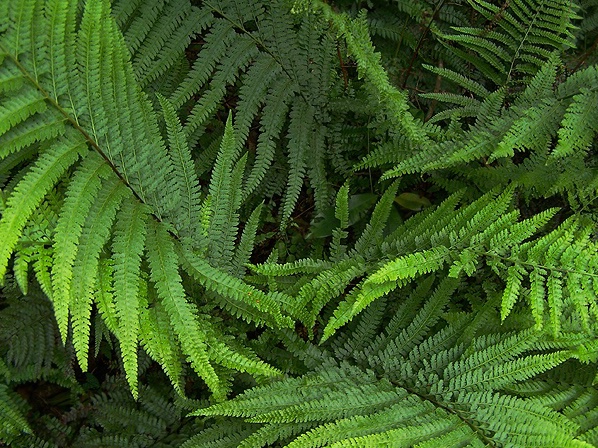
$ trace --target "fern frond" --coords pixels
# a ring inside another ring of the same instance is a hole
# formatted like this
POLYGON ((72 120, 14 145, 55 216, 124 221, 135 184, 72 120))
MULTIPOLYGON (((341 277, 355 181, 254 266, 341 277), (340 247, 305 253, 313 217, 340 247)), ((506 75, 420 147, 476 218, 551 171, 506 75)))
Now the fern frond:
POLYGON ((2 346, 1 355, 5 363, 10 381, 15 383, 33 381, 42 376, 49 377, 54 367, 63 368, 66 359, 62 362, 56 358, 59 338, 53 315, 52 304, 32 283, 28 296, 16 295, 14 299, 10 298, 9 286, 3 289, 3 309, 0 315, 0 342, 2 346))
POLYGON ((419 253, 414 253, 407 256, 399 258, 385 265, 379 270, 373 273, 364 284, 364 288, 369 284, 382 284, 388 282, 393 282, 406 279, 414 278, 420 275, 435 271, 442 267, 447 259, 448 251, 445 247, 441 246, 419 253))
POLYGON ((9 258, 27 221, 31 214, 46 194, 66 171, 86 150, 86 142, 75 135, 71 135, 46 148, 40 155, 35 164, 19 183, 8 199, 6 208, 3 212, 0 221, 0 239, 4 242, 0 248, 0 279, 4 278, 9 258))
MULTIPOLYGON (((116 334, 118 326, 115 314, 108 313, 108 306, 101 303, 106 290, 106 285, 102 278, 102 271, 105 269, 101 266, 100 255, 103 247, 108 241, 113 222, 123 200, 127 197, 129 192, 122 182, 115 176, 111 176, 102 183, 101 189, 93 204, 89 209, 82 229, 77 252, 73 265, 72 272, 70 304, 76 307, 78 303, 88 303, 94 296, 93 292, 97 281, 99 293, 95 296, 98 307, 102 313, 109 329, 116 334)), ((87 329, 89 325, 87 314, 85 313, 77 319, 81 319, 77 325, 87 329)))
POLYGON ((342 240, 348 236, 348 232, 346 230, 349 225, 349 190, 348 185, 344 184, 339 190, 336 197, 335 206, 335 216, 339 223, 339 227, 333 230, 332 234, 333 238, 330 248, 331 260, 341 260, 346 253, 346 246, 342 245, 342 240))
POLYGON ((242 36, 235 39, 222 60, 218 63, 211 87, 194 106, 185 125, 185 131, 188 137, 204 125, 206 121, 216 109, 226 93, 226 86, 235 82, 240 73, 250 62, 257 54, 258 51, 252 39, 242 36))
POLYGON ((309 105, 303 102, 299 102, 294 104, 290 114, 289 135, 289 161, 290 167, 289 176, 287 182, 287 188, 282 207, 282 218, 283 225, 289 219, 298 199, 303 182, 303 178, 307 161, 307 153, 308 137, 313 130, 313 111, 309 105))
MULTIPOLYGON (((68 322, 68 311, 71 294, 71 287, 73 267, 77 253, 77 248, 82 231, 85 219, 100 188, 102 180, 111 174, 110 168, 102 158, 95 153, 89 153, 80 165, 75 173, 67 191, 64 205, 55 230, 54 261, 52 274, 53 284, 53 297, 59 327, 63 341, 66 341, 68 322)), ((73 331, 77 334, 74 339, 82 369, 86 371, 86 348, 88 344, 87 338, 89 329, 84 322, 89 322, 89 313, 90 301, 84 300, 78 303, 89 303, 83 306, 83 316, 74 317, 73 331)))
POLYGON ((263 207, 263 203, 254 209, 246 223, 242 233, 240 241, 236 249, 232 263, 235 269, 232 273, 241 276, 245 273, 246 267, 249 264, 251 255, 254 248, 255 237, 260 223, 260 217, 263 207))
POLYGON ((585 152, 591 145, 598 131, 595 125, 598 119, 595 105, 598 101, 598 91, 585 88, 581 88, 579 94, 573 97, 573 102, 569 105, 561 123, 561 126, 558 132, 558 142, 552 154, 553 157, 563 157, 578 152, 585 152))
POLYGON ((192 366, 199 376, 203 379, 213 392, 216 397, 220 399, 224 398, 225 394, 218 377, 209 361, 207 350, 205 332, 201 330, 194 308, 186 299, 180 276, 178 272, 178 265, 173 242, 163 227, 152 221, 148 241, 148 260, 150 264, 152 279, 155 283, 161 301, 171 321, 172 325, 178 336, 183 352, 187 355, 192 366))
MULTIPOLYGON (((243 83, 239 90, 239 101, 238 108, 239 112, 236 118, 235 129, 235 133, 238 137, 238 144, 247 140, 253 120, 258 115, 260 106, 264 103, 268 104, 272 99, 265 100, 267 93, 273 82, 275 77, 280 76, 282 68, 272 56, 268 54, 260 54, 249 68, 243 78, 243 83)), ((274 129, 267 126, 266 130, 274 129)), ((268 111, 264 108, 264 115, 268 111)))
POLYGON ((188 439, 185 443, 181 445, 181 448, 238 448, 240 443, 255 431, 256 425, 246 423, 239 421, 233 421, 227 428, 217 427, 209 428, 194 436, 188 439))
MULTIPOLYGON (((503 392, 505 387, 516 388, 530 383, 543 372, 567 361, 573 355, 567 342, 561 348, 542 342, 542 334, 530 329, 509 333, 496 327, 484 336, 466 339, 465 346, 454 344, 467 330, 474 315, 468 315, 454 324, 444 324, 439 321, 455 285, 447 290, 437 292, 416 314, 415 320, 395 321, 395 329, 390 337, 375 340, 378 350, 371 350, 371 342, 363 341, 365 355, 356 354, 354 350, 337 350, 335 359, 323 348, 318 349, 325 358, 324 366, 297 378, 290 378, 249 390, 230 401, 197 410, 192 415, 232 417, 265 424, 262 428, 270 443, 278 442, 288 446, 366 446, 372 443, 386 445, 439 447, 460 445, 481 446, 506 443, 521 447, 558 442, 562 446, 586 446, 578 436, 579 426, 566 413, 553 409, 545 402, 527 400, 515 393, 503 392)), ((261 428, 246 439, 242 446, 259 446, 261 428)), ((412 311, 419 308, 415 301, 405 308, 412 311)))
POLYGON ((402 284, 401 280, 413 278, 419 274, 432 272, 439 268, 443 265, 448 253, 441 250, 432 250, 426 254, 416 253, 400 259, 395 260, 397 265, 385 266, 367 278, 348 294, 335 310, 323 333, 323 340, 327 339, 339 328, 351 320, 371 303, 383 296, 402 284), (398 275, 404 278, 394 277, 398 275))
POLYGON ((125 41, 131 53, 131 59, 135 76, 141 86, 145 87, 158 78, 164 77, 167 72, 172 69, 184 52, 194 34, 204 28, 209 19, 206 14, 191 5, 188 0, 171 0, 157 5, 145 4, 137 5, 137 9, 127 11, 128 15, 135 18, 128 23, 124 18, 125 6, 120 4, 129 2, 115 2, 113 10, 124 36, 125 41))
POLYGON ((2 423, 0 425, 0 438, 3 442, 10 443, 22 433, 32 434, 33 432, 20 409, 23 405, 19 406, 15 402, 17 398, 10 392, 7 385, 0 383, 0 414, 2 423))
MULTIPOLYGON (((539 327, 550 320, 556 335, 564 318, 561 313, 566 309, 578 316, 584 328, 589 329, 592 319, 588 310, 596 300, 593 291, 593 279, 596 274, 594 263, 580 260, 594 260, 596 247, 588 242, 589 228, 579 226, 572 220, 541 238, 534 237, 556 212, 553 208, 523 221, 518 221, 518 212, 512 209, 512 188, 497 196, 494 191, 466 206, 454 210, 458 196, 449 199, 436 211, 423 212, 407 221, 395 231, 371 246, 380 249, 368 251, 361 243, 372 230, 367 227, 352 251, 328 267, 306 260, 297 265, 255 266, 256 271, 271 276, 304 274, 297 282, 297 289, 287 287, 287 291, 296 297, 293 313, 310 326, 321 309, 334 297, 341 298, 324 331, 324 341, 339 328, 351 320, 373 301, 410 282, 434 273, 447 273, 449 277, 476 276, 482 262, 492 269, 506 284, 502 294, 502 315, 504 319, 510 313, 517 302, 529 296, 533 314, 539 327), (534 278, 531 292, 525 287, 532 273, 534 278), (567 267, 569 273, 565 277, 555 263, 567 267), (308 306, 313 307, 311 312, 304 312, 308 306), (550 281, 550 289, 543 286, 550 281), (573 254, 583 254, 580 258, 573 254)), ((375 211, 371 220, 382 233, 385 218, 375 211)), ((386 201, 391 204, 394 196, 390 187, 386 201)), ((379 205, 385 202, 384 196, 379 205)))
POLYGON ((280 78, 274 81, 267 94, 261 117, 260 124, 261 132, 258 138, 258 144, 256 158, 246 182, 246 195, 255 190, 262 181, 274 158, 277 140, 282 130, 291 99, 295 88, 291 79, 285 78, 280 78))
POLYGON ((224 297, 233 299, 268 315, 273 318, 277 326, 289 328, 292 326, 292 320, 288 317, 283 315, 281 309, 283 304, 290 303, 291 298, 281 293, 265 293, 222 271, 217 270, 188 250, 182 249, 179 253, 183 265, 190 275, 197 279, 209 290, 216 292, 224 297))
POLYGON ((106 326, 112 333, 118 337, 119 331, 119 325, 114 296, 114 292, 113 279, 114 275, 113 260, 109 259, 100 259, 98 265, 95 301, 97 308, 103 319, 106 326))
POLYGON ((235 215, 238 210, 240 195, 238 184, 236 189, 233 180, 233 167, 237 157, 237 145, 231 116, 229 116, 225 129, 225 133, 221 143, 221 148, 216 160, 210 183, 210 196, 212 203, 209 225, 207 229, 208 239, 208 258, 213 266, 220 267, 229 264, 233 254, 234 241, 237 231, 238 219, 235 215))
POLYGON ((173 176, 179 190, 182 200, 180 205, 179 212, 182 216, 179 221, 180 228, 177 229, 180 236, 185 237, 189 237, 195 233, 193 227, 199 216, 200 200, 200 193, 198 180, 194 168, 190 150, 181 124, 173 106, 166 98, 159 94, 156 94, 162 108, 167 127, 169 144, 169 153, 173 162, 173 176))
POLYGON ((279 376, 283 373, 274 367, 266 363, 257 357, 254 352, 246 348, 235 342, 233 336, 227 336, 216 327, 212 327, 207 337, 209 354, 214 361, 223 366, 237 371, 244 372, 260 377, 268 377, 279 376))
POLYGON ((482 84, 463 75, 452 70, 440 67, 437 67, 424 64, 423 67, 428 70, 449 80, 483 99, 487 97, 490 93, 482 84))
MULTIPOLYGON (((119 339, 125 371, 133 394, 137 398, 137 357, 141 308, 139 300, 139 292, 141 257, 143 253, 148 217, 148 209, 133 198, 125 201, 117 216, 113 246, 114 274, 114 285, 116 312, 119 320, 119 339)), ((86 340, 81 344, 87 344, 86 340)))
POLYGON ((362 14, 354 20, 345 15, 335 13, 327 3, 316 0, 314 1, 301 1, 295 2, 295 9, 298 13, 303 9, 309 9, 319 12, 326 20, 330 20, 338 31, 345 39, 349 50, 357 62, 360 73, 373 85, 380 96, 380 100, 388 109, 390 119, 407 134, 408 138, 415 142, 425 145, 427 137, 422 125, 408 111, 406 95, 390 84, 387 74, 380 63, 380 54, 375 51, 370 38, 365 18, 362 14))
POLYGON ((195 91, 200 89, 208 79, 217 62, 223 58, 228 45, 235 38, 235 33, 230 23, 222 21, 214 25, 212 31, 206 38, 205 51, 201 52, 192 69, 185 80, 184 80, 170 99, 174 106, 178 108, 191 98, 195 91))
POLYGON ((481 0, 472 0, 469 5, 497 28, 490 31, 481 27, 453 27, 458 34, 437 33, 440 37, 450 42, 458 43, 466 51, 454 50, 456 54, 473 63, 483 75, 499 86, 509 82, 518 74, 525 76, 533 75, 542 65, 553 51, 572 46, 572 37, 573 21, 576 17, 575 8, 569 2, 557 0, 545 1, 515 0, 503 7, 481 0))
POLYGON ((360 253, 377 246, 381 237, 390 213, 392 206, 393 208, 394 201, 399 184, 397 180, 387 189, 375 207, 370 221, 355 244, 355 252, 360 253))
MULTIPOLYGON (((220 264, 230 264, 233 258, 246 156, 237 161, 237 144, 228 138, 223 152, 226 158, 210 192, 221 202, 212 208, 207 201, 202 204, 189 143, 177 115, 178 109, 165 98, 173 91, 161 91, 153 81, 159 74, 174 80, 188 37, 214 19, 206 8, 201 12, 183 0, 144 5, 115 2, 115 13, 125 35, 118 29, 107 0, 81 2, 37 1, 9 5, 9 20, 2 24, 0 74, 2 89, 0 136, 3 178, 9 176, 2 199, 0 273, 3 278, 12 254, 17 251, 15 269, 22 284, 26 284, 28 267, 32 264, 40 285, 53 300, 62 338, 66 338, 70 314, 73 331, 73 344, 82 369, 86 369, 92 304, 96 304, 101 318, 120 343, 126 375, 134 395, 137 395, 138 343, 142 343, 177 384, 180 368, 176 343, 219 398, 224 398, 225 387, 210 364, 205 335, 197 332, 203 318, 206 326, 214 325, 210 317, 200 317, 195 306, 187 301, 178 272, 179 261, 170 238, 205 249, 220 246, 220 264), (163 314, 154 316, 170 336, 164 340, 152 340, 145 320, 156 294, 147 277, 143 255, 147 248, 151 276, 163 314), (169 151, 163 143, 156 113, 141 85, 156 91, 165 120, 169 151), (53 216, 46 218, 42 211, 54 200, 53 216), (20 243, 24 232, 34 237, 32 243, 20 243), (204 246, 215 235, 217 246, 204 246), (154 236, 145 241, 146 226, 154 236), (171 36, 165 37, 163 31, 176 29, 171 36), (191 342, 186 333, 197 333, 191 342), (35 217, 36 208, 44 218, 35 217)), ((288 298, 282 294, 266 294, 205 263, 207 275, 203 277, 212 296, 216 290, 236 305, 252 303, 254 311, 235 308, 243 319, 271 320, 287 327, 293 324, 281 311, 288 298), (256 291, 257 302, 245 300, 244 293, 256 291)), ((273 371, 242 349, 232 351, 226 345, 211 353, 230 367, 262 375, 273 371)), ((239 251, 238 269, 246 262, 257 223, 255 218, 239 251)), ((229 68, 218 65, 222 77, 229 68)), ((214 336, 215 347, 221 336, 214 336)), ((222 379, 230 376, 228 369, 222 379)))
POLYGON ((152 307, 143 309, 140 321, 140 341, 144 348, 150 356, 160 364, 169 378, 173 386, 178 394, 183 395, 184 388, 181 382, 182 370, 182 355, 179 342, 174 332, 166 311, 160 303, 154 303, 152 307))

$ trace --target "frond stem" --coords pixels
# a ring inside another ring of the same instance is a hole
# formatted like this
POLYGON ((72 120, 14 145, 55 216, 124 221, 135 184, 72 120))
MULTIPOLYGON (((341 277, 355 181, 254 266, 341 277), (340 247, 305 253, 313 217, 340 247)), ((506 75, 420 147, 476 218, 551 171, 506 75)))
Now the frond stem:
POLYGON ((491 438, 487 436, 482 429, 469 420, 456 410, 436 400, 432 397, 421 393, 392 380, 388 380, 395 386, 406 390, 407 392, 416 396, 422 400, 432 403, 435 407, 443 409, 448 413, 456 416, 474 432, 487 447, 498 447, 491 438))
POLYGON ((9 57, 15 64, 23 74, 44 97, 47 101, 59 111, 66 119, 85 139, 92 147, 105 161, 122 182, 131 190, 133 194, 141 203, 146 203, 119 171, 118 169, 98 144, 80 124, 72 117, 68 113, 37 81, 19 61, 19 60, 7 51, 0 44, 0 47, 9 57))

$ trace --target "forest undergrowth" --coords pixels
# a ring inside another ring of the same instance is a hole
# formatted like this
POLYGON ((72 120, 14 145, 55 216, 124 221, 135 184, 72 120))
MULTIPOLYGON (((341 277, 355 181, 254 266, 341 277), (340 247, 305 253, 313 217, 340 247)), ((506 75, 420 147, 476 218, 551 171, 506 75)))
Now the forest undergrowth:
POLYGON ((0 0, 0 446, 21 448, 162 447, 203 448, 270 447, 598 447, 598 0, 363 0, 0 0))

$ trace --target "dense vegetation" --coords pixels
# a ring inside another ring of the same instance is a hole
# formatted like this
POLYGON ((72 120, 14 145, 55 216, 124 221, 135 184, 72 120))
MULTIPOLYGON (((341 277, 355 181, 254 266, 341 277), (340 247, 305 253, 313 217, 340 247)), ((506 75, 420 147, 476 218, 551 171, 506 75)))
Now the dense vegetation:
POLYGON ((426 447, 598 447, 598 0, 412 0, 334 0, 0 0, 0 446, 23 447, 426 447))

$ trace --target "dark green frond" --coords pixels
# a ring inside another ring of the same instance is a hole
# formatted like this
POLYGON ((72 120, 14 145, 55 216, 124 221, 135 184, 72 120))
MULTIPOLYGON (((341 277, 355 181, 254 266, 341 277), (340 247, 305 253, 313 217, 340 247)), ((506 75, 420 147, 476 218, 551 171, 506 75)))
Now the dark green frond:
POLYGON ((173 179, 179 191, 179 195, 181 199, 180 205, 176 211, 180 217, 177 222, 179 235, 183 237, 191 237, 195 232, 195 222, 199 219, 200 197, 199 183, 194 168, 190 150, 181 124, 174 108, 170 102, 160 94, 156 94, 162 108, 167 128, 169 147, 169 154, 173 164, 173 179))
MULTIPOLYGON (((510 334, 502 331, 467 340, 466 346, 432 353, 443 339, 455 340, 467 324, 459 323, 454 327, 437 324, 451 293, 446 291, 435 296, 443 299, 434 307, 434 297, 423 306, 413 323, 398 329, 401 337, 384 341, 373 354, 366 349, 364 359, 356 362, 353 351, 347 351, 345 360, 297 378, 291 378, 249 390, 233 400, 196 411, 195 415, 242 417, 248 422, 265 423, 271 442, 278 440, 286 446, 368 446, 372 443, 397 446, 459 446, 464 443, 473 446, 510 444, 523 447, 535 444, 557 443, 561 446, 585 446, 577 436, 579 427, 566 413, 554 410, 540 402, 534 402, 503 392, 504 387, 516 387, 571 358, 571 351, 542 343, 539 334, 531 329, 510 334)), ((257 434, 247 438, 245 446, 264 446, 248 442, 260 440, 257 434)))

